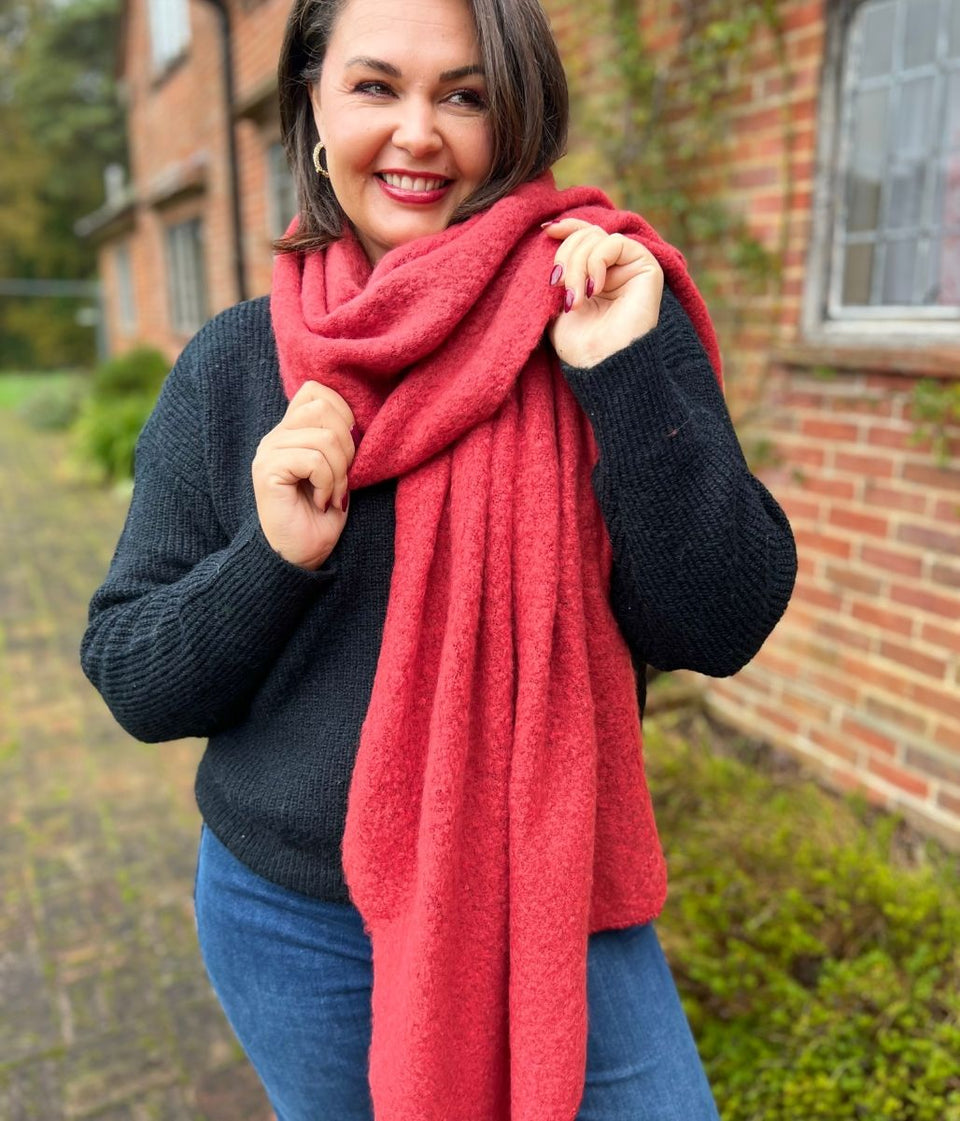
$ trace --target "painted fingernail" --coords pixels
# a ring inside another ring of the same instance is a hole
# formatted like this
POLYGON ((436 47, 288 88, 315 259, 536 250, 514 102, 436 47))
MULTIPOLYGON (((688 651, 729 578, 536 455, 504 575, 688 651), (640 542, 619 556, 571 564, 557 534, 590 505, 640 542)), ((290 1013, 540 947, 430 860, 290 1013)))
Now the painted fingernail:
POLYGON ((560 280, 563 274, 563 268, 561 264, 556 264, 551 272, 549 284, 554 287, 560 280))
POLYGON ((356 448, 359 444, 361 437, 359 426, 354 422, 350 430, 350 435, 356 448))
POLYGON ((573 290, 569 289, 566 289, 564 299, 564 311, 568 312, 572 309, 575 298, 575 294, 573 290))
POLYGON ((541 228, 544 229, 550 226, 558 223, 562 219, 556 218, 547 221, 541 224, 541 228))
POLYGON ((592 278, 588 278, 586 282, 585 290, 585 294, 588 299, 593 295, 595 288, 594 282, 592 278))
POLYGON ((340 505, 342 512, 346 513, 348 508, 349 502, 349 490, 344 492, 340 505))

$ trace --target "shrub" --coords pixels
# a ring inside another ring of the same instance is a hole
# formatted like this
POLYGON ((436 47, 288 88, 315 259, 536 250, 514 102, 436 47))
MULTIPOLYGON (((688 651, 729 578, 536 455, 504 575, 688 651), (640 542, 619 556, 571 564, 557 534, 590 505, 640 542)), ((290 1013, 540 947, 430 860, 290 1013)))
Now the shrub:
POLYGON ((128 478, 133 474, 134 450, 138 436, 154 404, 161 385, 169 367, 162 353, 142 346, 107 362, 94 371, 91 393, 81 406, 75 428, 75 449, 78 456, 102 481, 117 482, 128 478))
POLYGON ((52 431, 64 430, 70 427, 77 418, 83 398, 83 388, 80 380, 75 378, 68 381, 61 380, 44 379, 40 386, 26 397, 17 410, 18 414, 32 427, 39 430, 52 431))
POLYGON ((149 347, 139 347, 102 363, 94 372, 92 383, 94 397, 105 399, 138 394, 151 396, 155 398, 169 369, 168 360, 158 351, 149 347))
POLYGON ((718 757, 705 746, 711 735, 702 720, 686 730, 692 745, 654 719, 648 729, 646 757, 671 871, 671 894, 659 927, 725 1121, 960 1121, 960 905, 955 862, 928 845, 919 860, 896 855, 902 825, 894 816, 874 815, 791 775, 763 773, 734 758, 718 757))

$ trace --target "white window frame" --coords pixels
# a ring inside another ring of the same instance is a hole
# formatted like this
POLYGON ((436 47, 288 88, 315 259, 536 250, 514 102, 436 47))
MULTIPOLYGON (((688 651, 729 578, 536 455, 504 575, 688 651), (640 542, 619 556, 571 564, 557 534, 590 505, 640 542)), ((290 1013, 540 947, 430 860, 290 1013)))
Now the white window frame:
POLYGON ((151 44, 151 54, 153 66, 156 71, 161 71, 167 68, 186 51, 190 41, 190 29, 189 0, 148 0, 149 24, 151 44))
POLYGON ((297 204, 295 183, 287 162, 282 142, 276 141, 267 145, 266 152, 267 171, 268 219, 270 236, 275 239, 283 236, 296 211, 297 204), (287 215, 284 210, 285 195, 289 189, 292 196, 294 214, 287 215))
POLYGON ((128 242, 123 242, 114 248, 114 267, 116 294, 117 322, 119 330, 128 335, 135 334, 137 327, 137 316, 130 247, 128 242))
POLYGON ((208 318, 204 254, 204 226, 201 218, 194 217, 165 228, 168 297, 171 327, 179 334, 192 335, 208 318))
MULTIPOLYGON (((826 46, 820 97, 819 134, 812 228, 803 312, 803 333, 810 343, 847 342, 869 346, 914 344, 928 342, 960 343, 960 306, 844 305, 840 302, 843 254, 842 231, 845 204, 846 170, 848 161, 850 96, 855 80, 852 54, 859 46, 857 17, 866 4, 895 2, 899 18, 910 0, 844 0, 827 6, 826 46)), ((944 63, 937 62, 938 73, 948 74, 960 69, 960 59, 944 63)), ((937 110, 942 114, 946 82, 942 81, 937 110)), ((954 0, 941 0, 941 13, 947 5, 954 0)))

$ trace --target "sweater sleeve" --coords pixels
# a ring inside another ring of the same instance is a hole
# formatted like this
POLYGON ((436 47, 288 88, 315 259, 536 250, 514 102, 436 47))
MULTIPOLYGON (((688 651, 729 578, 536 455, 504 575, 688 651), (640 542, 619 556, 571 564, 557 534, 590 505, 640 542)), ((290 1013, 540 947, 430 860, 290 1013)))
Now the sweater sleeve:
POLYGON ((665 288, 658 325, 626 348, 587 370, 562 366, 569 385, 590 419, 600 453, 592 480, 612 543, 611 605, 634 656, 663 670, 684 668, 719 677, 735 673, 755 655, 787 607, 796 575, 796 551, 788 519, 764 486, 749 472, 710 362, 690 321, 675 296, 665 288))
POLYGON ((241 719, 247 704, 310 603, 334 573, 331 564, 311 573, 289 564, 271 549, 253 512, 232 535, 225 532, 217 516, 205 461, 203 396, 199 386, 204 347, 195 338, 172 371, 137 444, 134 489, 130 508, 105 581, 93 596, 81 649, 81 665, 119 723, 135 737, 152 743, 187 736, 207 736, 241 719))

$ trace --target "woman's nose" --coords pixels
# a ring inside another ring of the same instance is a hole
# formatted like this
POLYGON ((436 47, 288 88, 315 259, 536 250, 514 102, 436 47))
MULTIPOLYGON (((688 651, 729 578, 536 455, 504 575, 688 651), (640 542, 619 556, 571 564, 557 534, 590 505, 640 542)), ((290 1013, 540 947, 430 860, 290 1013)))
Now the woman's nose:
POLYGON ((409 152, 412 156, 419 157, 433 153, 443 146, 443 140, 438 131, 434 105, 423 101, 411 99, 400 104, 400 115, 393 134, 393 141, 396 146, 409 152))

